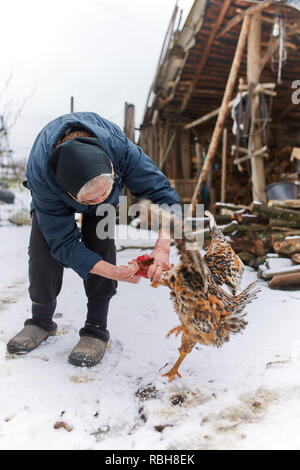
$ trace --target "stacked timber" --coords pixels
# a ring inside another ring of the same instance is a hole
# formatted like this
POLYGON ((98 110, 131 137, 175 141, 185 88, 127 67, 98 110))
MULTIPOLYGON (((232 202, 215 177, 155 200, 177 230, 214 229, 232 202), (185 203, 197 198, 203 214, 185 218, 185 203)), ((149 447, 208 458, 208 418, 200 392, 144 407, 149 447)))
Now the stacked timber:
MULTIPOLYGON (((259 272, 259 276, 269 281, 269 287, 274 288, 296 286, 300 287, 300 200, 287 200, 285 201, 269 201, 267 205, 256 202, 246 206, 218 203, 216 205, 216 220, 221 230, 226 234, 231 245, 246 265, 256 268, 259 272), (278 260, 283 260, 282 266, 278 260), (276 264, 273 259, 277 259, 276 264)), ((205 229, 205 238, 207 237, 205 229)))
MULTIPOLYGON (((295 160, 291 163, 290 158, 292 151, 292 146, 288 145, 280 150, 274 147, 269 149, 269 159, 264 171, 267 185, 282 181, 288 181, 292 182, 299 181, 296 164, 295 160)), ((252 187, 252 182, 246 167, 243 167, 243 171, 239 171, 237 166, 234 163, 235 156, 227 155, 226 188, 226 199, 235 204, 241 203, 246 205, 250 204, 252 197, 251 189, 252 187)), ((221 156, 218 154, 215 161, 216 165, 213 175, 213 188, 221 188, 221 179, 222 175, 221 166, 221 156)), ((229 141, 229 148, 235 143, 231 138, 229 141)), ((274 133, 271 138, 275 138, 274 133)))

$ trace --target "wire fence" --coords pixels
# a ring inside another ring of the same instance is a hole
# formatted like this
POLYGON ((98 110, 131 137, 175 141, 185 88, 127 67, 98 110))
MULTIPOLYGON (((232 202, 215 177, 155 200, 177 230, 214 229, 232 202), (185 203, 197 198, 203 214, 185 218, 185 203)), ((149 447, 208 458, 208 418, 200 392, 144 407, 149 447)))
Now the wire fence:
POLYGON ((0 189, 0 227, 10 225, 12 224, 17 225, 31 225, 30 212, 30 206, 31 196, 29 190, 23 187, 22 182, 13 180, 8 183, 8 187, 4 189, 0 189), (10 203, 3 201, 8 200, 4 197, 7 196, 10 195, 10 203))
POLYGON ((56 115, 36 114, 27 114, 23 113, 18 120, 14 126, 10 129, 8 129, 8 138, 10 147, 12 151, 12 157, 15 164, 20 164, 20 162, 26 162, 29 156, 31 148, 37 135, 46 124, 57 117, 56 115))
POLYGON ((22 185, 25 175, 27 161, 34 141, 39 132, 46 124, 57 116, 42 114, 22 114, 10 129, 8 122, 4 132, 0 134, 0 227, 3 226, 13 224, 19 225, 30 224, 30 216, 29 212, 31 196, 29 190, 22 185))
MULTIPOLYGON (((10 128, 8 123, 5 128, 5 132, 0 133, 0 227, 8 224, 15 223, 19 225, 30 223, 29 210, 31 197, 29 190, 25 188, 22 184, 25 178, 26 168, 27 163, 30 152, 35 139, 44 126, 59 115, 22 113, 14 125, 10 128), (13 202, 7 200, 13 198, 13 202)), ((116 123, 116 117, 123 116, 123 109, 119 113, 110 118, 116 123)))

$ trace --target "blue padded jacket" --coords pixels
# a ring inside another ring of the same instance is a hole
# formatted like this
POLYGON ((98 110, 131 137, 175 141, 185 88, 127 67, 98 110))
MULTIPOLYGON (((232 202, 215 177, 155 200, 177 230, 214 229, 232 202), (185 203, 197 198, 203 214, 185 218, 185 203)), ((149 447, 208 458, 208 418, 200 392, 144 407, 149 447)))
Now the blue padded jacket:
POLYGON ((171 205, 180 203, 179 197, 176 192, 170 185, 169 181, 142 149, 130 141, 118 126, 94 113, 88 112, 81 112, 64 115, 48 123, 41 131, 36 138, 29 157, 26 174, 27 180, 25 184, 31 192, 32 197, 31 210, 36 210, 40 228, 50 248, 51 256, 64 266, 72 268, 84 279, 88 279, 91 268, 103 257, 88 249, 81 240, 81 235, 75 221, 75 213, 95 215, 97 206, 87 206, 76 202, 57 184, 53 172, 47 165, 48 159, 55 148, 59 139, 65 135, 67 131, 78 130, 85 130, 99 139, 101 145, 111 159, 117 177, 110 196, 105 200, 105 204, 117 205, 124 185, 129 188, 133 195, 139 199, 146 198, 157 204, 165 203, 171 205))

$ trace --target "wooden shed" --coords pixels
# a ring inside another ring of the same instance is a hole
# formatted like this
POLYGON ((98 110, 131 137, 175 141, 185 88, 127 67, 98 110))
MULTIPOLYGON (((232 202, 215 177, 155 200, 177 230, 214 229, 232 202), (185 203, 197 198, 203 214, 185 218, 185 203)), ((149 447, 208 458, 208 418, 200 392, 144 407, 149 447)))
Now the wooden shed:
POLYGON ((253 200, 266 201, 265 187, 284 178, 298 177, 296 160, 291 161, 292 150, 300 147, 300 10, 285 3, 269 0, 262 1, 230 0, 195 0, 184 26, 180 26, 180 11, 176 5, 167 32, 153 83, 150 89, 140 133, 140 144, 167 176, 179 193, 183 202, 202 201, 207 196, 211 202, 220 200, 241 204, 249 203, 253 200))

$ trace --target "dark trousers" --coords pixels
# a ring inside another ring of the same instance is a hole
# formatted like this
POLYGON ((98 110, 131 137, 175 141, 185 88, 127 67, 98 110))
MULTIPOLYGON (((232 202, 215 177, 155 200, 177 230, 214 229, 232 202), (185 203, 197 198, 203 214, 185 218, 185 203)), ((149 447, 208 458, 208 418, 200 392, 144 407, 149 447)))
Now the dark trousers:
MULTIPOLYGON (((29 247, 29 292, 32 303, 32 319, 27 320, 27 324, 32 323, 47 329, 53 329, 57 326, 52 320, 56 305, 56 300, 60 292, 62 285, 64 268, 50 255, 50 250, 44 237, 39 227, 37 217, 34 210, 32 220, 32 226, 29 247)), ((84 328, 80 329, 80 336, 84 335, 95 336, 107 341, 109 337, 107 329, 107 319, 109 303, 112 296, 116 294, 117 282, 97 275, 92 274, 88 279, 84 281, 84 288, 88 300, 87 307, 87 316, 84 328)), ((114 240, 108 239, 101 240, 97 236, 96 231, 96 227, 101 217, 91 215, 87 216, 83 215, 82 220, 82 240, 89 249, 101 255, 103 260, 116 265, 116 250, 114 240)))

